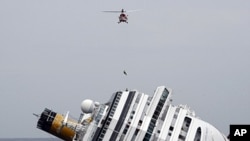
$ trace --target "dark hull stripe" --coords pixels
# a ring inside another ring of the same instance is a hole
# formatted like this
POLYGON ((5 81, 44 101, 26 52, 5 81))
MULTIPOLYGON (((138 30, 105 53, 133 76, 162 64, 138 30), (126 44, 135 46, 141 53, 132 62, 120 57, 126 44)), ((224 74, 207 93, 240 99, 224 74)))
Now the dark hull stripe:
POLYGON ((112 111, 112 108, 114 104, 117 97, 117 95, 121 92, 118 92, 116 93, 111 105, 110 106, 109 111, 104 122, 105 123, 103 123, 101 128, 97 128, 100 130, 96 131, 96 132, 93 138, 93 141, 101 140, 99 138, 99 137, 104 127, 105 126, 108 119, 111 111, 112 111))
POLYGON ((122 111, 119 119, 113 132, 110 139, 108 140, 113 141, 115 141, 118 135, 118 132, 119 134, 121 128, 123 124, 129 109, 130 109, 130 106, 132 102, 135 95, 135 91, 131 91, 133 92, 129 92, 129 95, 126 101, 122 111))

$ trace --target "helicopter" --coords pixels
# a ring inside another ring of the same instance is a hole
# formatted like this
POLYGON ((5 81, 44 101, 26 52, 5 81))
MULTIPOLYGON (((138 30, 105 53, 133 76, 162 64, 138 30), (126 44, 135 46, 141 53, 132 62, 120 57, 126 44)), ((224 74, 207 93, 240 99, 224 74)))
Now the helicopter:
POLYGON ((124 13, 126 13, 138 11, 140 10, 132 10, 126 11, 123 9, 120 11, 102 11, 105 12, 116 13, 120 13, 119 18, 118 24, 122 22, 128 23, 128 15, 124 13))

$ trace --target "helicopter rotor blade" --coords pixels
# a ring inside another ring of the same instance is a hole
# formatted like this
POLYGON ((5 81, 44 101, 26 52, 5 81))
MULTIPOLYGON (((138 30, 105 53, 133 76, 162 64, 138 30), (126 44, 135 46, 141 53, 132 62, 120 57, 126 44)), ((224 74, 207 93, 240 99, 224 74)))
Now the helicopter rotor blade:
POLYGON ((137 9, 135 10, 131 10, 125 11, 128 13, 135 12, 143 10, 144 9, 137 9))
POLYGON ((120 13, 122 11, 102 11, 102 12, 115 13, 120 13))
POLYGON ((119 11, 118 10, 114 10, 104 11, 101 12, 115 13, 128 13, 140 11, 143 9, 130 10, 127 11, 123 9, 119 11))

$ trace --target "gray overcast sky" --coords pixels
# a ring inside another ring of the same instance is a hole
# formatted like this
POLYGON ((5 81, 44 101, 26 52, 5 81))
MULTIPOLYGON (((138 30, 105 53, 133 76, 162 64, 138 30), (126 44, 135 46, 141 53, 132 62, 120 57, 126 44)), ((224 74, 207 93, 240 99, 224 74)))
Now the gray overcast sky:
POLYGON ((45 107, 50 108, 59 113, 65 113, 69 110, 74 118, 78 118, 81 111, 80 106, 81 101, 88 98, 104 103, 109 99, 112 93, 118 90, 123 90, 127 87, 152 95, 157 86, 164 85, 173 89, 173 96, 174 104, 188 104, 200 118, 212 124, 225 134, 229 133, 229 124, 249 124, 250 114, 249 110, 250 106, 250 10, 250 0, 211 0, 207 1, 193 0, 161 0, 157 1, 141 0, 115 0, 103 0, 99 1, 93 0, 76 0, 72 1, 66 0, 0 0, 0 105, 1 109, 0 126, 0 137, 51 137, 46 133, 35 128, 37 120, 31 113, 41 113, 45 107), (119 14, 109 14, 100 12, 106 10, 119 10, 123 8, 128 10, 143 9, 139 12, 129 13, 129 24, 117 24, 119 14), (124 69, 129 73, 127 77, 122 74, 124 69))

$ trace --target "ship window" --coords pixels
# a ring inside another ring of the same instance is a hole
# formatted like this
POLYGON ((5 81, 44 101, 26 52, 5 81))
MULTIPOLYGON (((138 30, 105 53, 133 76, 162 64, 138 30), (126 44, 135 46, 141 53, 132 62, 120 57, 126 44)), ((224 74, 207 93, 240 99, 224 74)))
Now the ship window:
POLYGON ((109 125, 111 123, 108 121, 107 120, 106 125, 109 125))
MULTIPOLYGON (((160 112, 162 108, 163 104, 162 106, 157 106, 156 110, 160 112)), ((160 104, 160 103, 159 102, 159 104, 160 104)))
POLYGON ((142 120, 139 120, 139 121, 138 125, 141 126, 142 124, 142 120))
POLYGON ((185 136, 181 135, 179 135, 179 139, 184 141, 185 140, 185 136))
POLYGON ((149 133, 146 133, 145 137, 144 137, 143 141, 149 141, 151 136, 149 133))
POLYGON ((173 131, 174 127, 172 126, 170 126, 169 130, 173 131))
POLYGON ((166 98, 167 98, 167 97, 169 93, 167 89, 164 89, 163 93, 162 94, 163 97, 166 98))
POLYGON ((201 139, 201 128, 199 127, 196 132, 195 136, 194 141, 200 141, 201 139))
POLYGON ((102 125, 104 122, 104 120, 102 120, 101 123, 102 125))
POLYGON ((123 130, 123 134, 126 134, 128 130, 129 126, 130 125, 126 125, 125 129, 123 130))
POLYGON ((164 104, 165 103, 160 101, 158 105, 161 107, 163 107, 164 104))
POLYGON ((139 130, 140 129, 136 129, 135 134, 136 136, 138 134, 139 130))
POLYGON ((192 119, 188 117, 185 117, 181 128, 181 131, 179 135, 179 139, 180 141, 184 141, 186 138, 186 136, 188 132, 190 124, 192 119))
POLYGON ((177 119, 178 115, 176 114, 175 113, 174 118, 177 119))
POLYGON ((153 115, 153 118, 156 119, 159 117, 157 115, 153 115))
POLYGON ((126 134, 128 129, 124 129, 123 134, 126 134))

